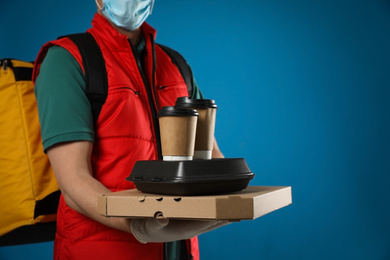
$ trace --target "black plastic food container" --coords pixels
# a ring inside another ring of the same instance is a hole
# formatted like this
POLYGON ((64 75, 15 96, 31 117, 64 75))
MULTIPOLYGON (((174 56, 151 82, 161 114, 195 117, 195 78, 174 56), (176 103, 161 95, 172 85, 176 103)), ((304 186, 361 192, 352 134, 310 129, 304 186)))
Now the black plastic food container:
POLYGON ((254 175, 251 171, 243 158, 223 158, 221 159, 182 161, 164 161, 160 160, 152 161, 137 161, 131 173, 126 179, 133 182, 137 189, 145 193, 149 193, 167 195, 192 196, 199 195, 211 195, 235 192, 245 189, 254 175))

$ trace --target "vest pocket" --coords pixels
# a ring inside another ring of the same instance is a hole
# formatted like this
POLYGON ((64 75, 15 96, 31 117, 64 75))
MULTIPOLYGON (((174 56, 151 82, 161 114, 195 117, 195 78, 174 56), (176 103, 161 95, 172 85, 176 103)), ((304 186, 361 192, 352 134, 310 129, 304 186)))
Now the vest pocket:
POLYGON ((97 138, 124 137, 136 137, 141 139, 150 140, 151 136, 150 130, 152 128, 148 119, 149 117, 149 112, 146 101, 147 97, 133 88, 126 86, 114 87, 109 92, 106 101, 102 108, 99 118, 98 117, 96 136, 97 138))
POLYGON ((188 96, 188 92, 186 84, 183 82, 184 83, 169 84, 165 84, 158 87, 157 88, 161 106, 172 106, 176 103, 176 98, 179 97, 188 96))
POLYGON ((123 87, 119 87, 112 90, 111 92, 113 92, 113 94, 117 92, 123 92, 121 91, 125 92, 128 91, 132 92, 136 95, 140 95, 141 93, 141 92, 136 90, 131 87, 127 87, 125 86, 123 87))

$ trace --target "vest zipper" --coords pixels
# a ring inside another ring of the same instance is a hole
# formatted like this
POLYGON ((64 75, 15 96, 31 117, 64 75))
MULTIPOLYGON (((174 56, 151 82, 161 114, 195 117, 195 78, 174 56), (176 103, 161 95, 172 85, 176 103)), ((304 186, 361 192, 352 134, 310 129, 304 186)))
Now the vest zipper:
POLYGON ((155 99, 157 98, 154 94, 155 94, 154 85, 155 63, 156 63, 154 51, 154 41, 152 41, 153 60, 152 81, 152 86, 150 87, 147 81, 146 77, 144 73, 143 68, 140 57, 134 49, 133 45, 132 45, 131 41, 129 41, 130 45, 140 73, 143 80, 144 85, 148 97, 148 101, 150 108, 153 124, 154 133, 156 142, 156 147, 158 158, 158 159, 162 159, 161 145, 160 134, 159 123, 157 117, 158 107, 157 109, 155 99), (152 87, 153 91, 153 94, 150 88, 152 87))

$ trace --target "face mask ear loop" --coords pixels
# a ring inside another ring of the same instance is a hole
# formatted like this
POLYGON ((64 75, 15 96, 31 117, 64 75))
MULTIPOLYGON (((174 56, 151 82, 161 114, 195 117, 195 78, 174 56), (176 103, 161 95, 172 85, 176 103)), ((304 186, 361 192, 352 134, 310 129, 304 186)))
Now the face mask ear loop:
MULTIPOLYGON (((97 0, 95 0, 95 2, 99 9, 97 10, 102 11, 103 11, 103 9, 99 4, 97 0)), ((103 6, 104 8, 104 3, 103 6)))
POLYGON ((149 15, 151 15, 153 10, 155 0, 151 0, 150 9, 149 15))

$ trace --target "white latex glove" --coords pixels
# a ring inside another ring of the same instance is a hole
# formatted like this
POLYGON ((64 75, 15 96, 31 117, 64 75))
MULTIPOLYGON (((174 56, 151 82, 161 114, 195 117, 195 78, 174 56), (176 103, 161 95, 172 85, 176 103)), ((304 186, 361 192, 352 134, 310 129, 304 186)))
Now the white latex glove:
POLYGON ((190 220, 160 219, 155 218, 151 219, 132 219, 130 226, 132 232, 136 239, 142 243, 153 242, 169 242, 173 241, 186 239, 190 239, 201 234, 211 231, 217 228, 221 227, 230 223, 229 221, 205 221, 190 220))

